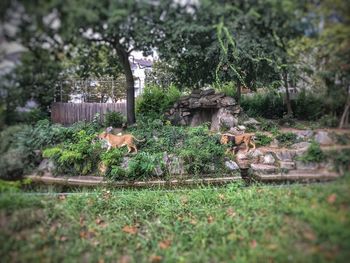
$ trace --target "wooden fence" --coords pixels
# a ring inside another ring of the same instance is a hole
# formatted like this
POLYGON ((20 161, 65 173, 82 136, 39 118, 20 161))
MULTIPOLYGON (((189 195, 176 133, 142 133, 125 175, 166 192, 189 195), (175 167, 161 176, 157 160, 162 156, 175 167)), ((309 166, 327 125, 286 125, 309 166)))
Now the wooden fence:
POLYGON ((108 112, 120 112, 124 115, 126 115, 126 103, 123 102, 119 103, 71 103, 53 102, 51 110, 51 118, 53 123, 58 123, 66 125, 68 124, 72 124, 79 121, 92 121, 97 112, 99 113, 101 123, 104 119, 104 115, 108 112))

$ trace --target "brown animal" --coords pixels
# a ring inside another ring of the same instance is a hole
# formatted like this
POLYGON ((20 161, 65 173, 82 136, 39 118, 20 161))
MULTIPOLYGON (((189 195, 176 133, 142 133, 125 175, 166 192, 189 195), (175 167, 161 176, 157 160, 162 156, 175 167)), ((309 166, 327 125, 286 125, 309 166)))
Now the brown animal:
POLYGON ((119 148, 127 145, 128 151, 129 154, 133 149, 137 154, 137 149, 135 144, 134 141, 135 140, 141 142, 145 140, 140 140, 136 139, 133 135, 129 134, 119 135, 115 135, 111 134, 106 131, 98 135, 98 137, 99 139, 107 141, 108 145, 108 147, 107 151, 111 149, 112 148, 119 148))
POLYGON ((227 134, 222 134, 220 139, 220 143, 225 145, 230 143, 231 142, 236 146, 240 147, 239 146, 244 143, 246 148, 246 152, 248 152, 250 147, 248 146, 250 145, 254 146, 253 147, 254 150, 256 147, 253 141, 254 134, 250 133, 245 133, 237 135, 234 135, 226 133, 227 134))

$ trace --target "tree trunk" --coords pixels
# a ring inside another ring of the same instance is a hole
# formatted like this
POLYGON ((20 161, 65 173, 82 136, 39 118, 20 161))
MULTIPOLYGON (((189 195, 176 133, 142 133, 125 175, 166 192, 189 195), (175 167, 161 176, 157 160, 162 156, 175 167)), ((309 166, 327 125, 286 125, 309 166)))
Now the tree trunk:
POLYGON ((343 113, 339 124, 339 128, 343 128, 347 123, 349 114, 350 106, 350 93, 348 93, 347 100, 347 101, 345 105, 343 113))
POLYGON ((134 124, 136 122, 135 113, 135 95, 134 80, 129 59, 129 55, 126 51, 119 47, 116 48, 116 49, 118 56, 120 62, 121 62, 126 78, 126 100, 127 106, 126 104, 127 116, 127 124, 130 125, 134 124))
POLYGON ((283 74, 283 77, 285 86, 286 98, 287 114, 288 117, 292 117, 293 115, 293 111, 291 105, 289 90, 288 77, 286 70, 283 74))

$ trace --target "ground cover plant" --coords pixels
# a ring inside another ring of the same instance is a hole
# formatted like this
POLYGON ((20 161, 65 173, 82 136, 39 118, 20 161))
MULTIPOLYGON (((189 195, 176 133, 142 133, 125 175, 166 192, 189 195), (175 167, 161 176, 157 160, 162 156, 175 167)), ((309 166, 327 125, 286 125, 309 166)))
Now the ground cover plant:
POLYGON ((39 261, 82 261, 95 262, 99 261, 152 262, 280 262, 346 262, 350 255, 350 209, 349 174, 338 181, 326 184, 278 186, 261 186, 241 187, 241 184, 233 184, 220 188, 208 188, 169 190, 125 190, 99 189, 89 192, 82 192, 67 196, 53 195, 41 196, 9 193, 0 196, 0 244, 0 256, 4 262, 23 261, 30 262, 39 261))

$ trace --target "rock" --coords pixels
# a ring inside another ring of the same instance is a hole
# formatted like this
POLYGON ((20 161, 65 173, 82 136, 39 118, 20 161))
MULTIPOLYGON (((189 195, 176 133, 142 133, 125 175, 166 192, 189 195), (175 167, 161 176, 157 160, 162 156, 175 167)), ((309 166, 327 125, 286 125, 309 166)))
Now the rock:
POLYGON ((278 148, 279 147, 279 143, 277 139, 273 139, 269 146, 274 148, 278 148))
POLYGON ((312 137, 313 135, 313 131, 311 130, 304 130, 300 131, 297 131, 296 134, 297 135, 297 139, 308 139, 312 137))
POLYGON ((164 172, 163 171, 160 165, 157 165, 154 169, 154 174, 157 176, 162 176, 164 172))
POLYGON ((230 97, 226 96, 228 97, 224 97, 223 100, 222 98, 220 102, 221 106, 225 107, 230 106, 236 105, 236 100, 235 102, 234 98, 230 97))
POLYGON ((260 125, 260 122, 259 122, 253 118, 250 118, 242 123, 245 125, 248 126, 250 125, 253 126, 260 125))
POLYGON ((189 108, 191 109, 195 109, 200 107, 201 105, 199 101, 194 99, 190 99, 189 102, 189 108))
POLYGON ((198 94, 194 93, 196 94, 191 94, 190 97, 193 98, 200 98, 201 96, 202 95, 198 94))
POLYGON ((227 161, 225 161, 225 166, 228 170, 232 171, 236 171, 240 169, 237 163, 231 160, 227 161))
POLYGON ((37 171, 42 172, 47 172, 52 173, 55 169, 56 167, 53 161, 48 159, 43 159, 37 168, 37 171))
POLYGON ((275 163, 275 159, 272 154, 269 153, 267 154, 263 156, 262 156, 261 160, 262 158, 262 163, 265 164, 273 164, 275 163))
POLYGON ((166 165, 168 172, 172 175, 181 175, 185 173, 184 164, 184 163, 183 159, 177 156, 173 155, 167 155, 165 152, 163 159, 163 160, 166 165))
POLYGON ((274 174, 278 171, 278 167, 274 166, 275 165, 258 164, 251 164, 251 168, 253 171, 253 172, 261 174, 274 174))
POLYGON ((308 142, 298 142, 300 143, 296 143, 292 145, 291 144, 291 148, 296 149, 306 149, 312 144, 308 142))
POLYGON ((247 128, 243 125, 238 125, 237 128, 242 131, 245 131, 246 129, 247 128))
POLYGON ((263 155, 263 154, 260 150, 257 149, 249 151, 248 156, 248 158, 257 158, 263 155))
POLYGON ((238 152, 236 156, 238 160, 247 160, 248 158, 248 154, 244 152, 238 152))
POLYGON ((285 161, 281 161, 280 163, 280 167, 281 169, 292 170, 296 169, 296 164, 293 162, 285 161))
POLYGON ((121 165, 121 168, 126 169, 128 169, 129 163, 131 158, 129 157, 123 157, 121 165))
POLYGON ((201 90, 199 89, 195 89, 190 93, 193 94, 200 94, 201 92, 201 90))
POLYGON ((182 112, 181 115, 181 116, 185 117, 183 116, 187 116, 191 115, 191 112, 190 112, 184 111, 186 112, 182 112))
POLYGON ((205 90, 202 90, 200 93, 201 96, 206 96, 215 94, 215 90, 213 89, 209 89, 205 90))
POLYGON ((318 163, 310 162, 306 163, 298 160, 294 163, 296 163, 296 168, 302 170, 315 170, 319 168, 319 164, 318 163))
POLYGON ((278 160, 283 161, 292 161, 296 154, 295 151, 285 150, 280 150, 282 151, 278 151, 275 153, 278 160))
POLYGON ((229 133, 236 135, 242 134, 245 132, 241 130, 237 127, 232 127, 229 129, 229 133))
POLYGON ((324 131, 318 131, 316 135, 315 136, 315 141, 319 143, 321 145, 329 145, 333 144, 333 142, 331 138, 329 137, 328 132, 324 131))

